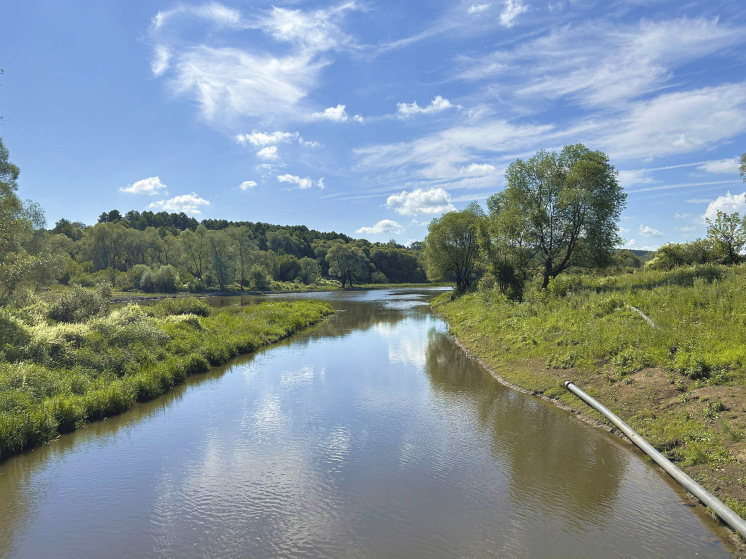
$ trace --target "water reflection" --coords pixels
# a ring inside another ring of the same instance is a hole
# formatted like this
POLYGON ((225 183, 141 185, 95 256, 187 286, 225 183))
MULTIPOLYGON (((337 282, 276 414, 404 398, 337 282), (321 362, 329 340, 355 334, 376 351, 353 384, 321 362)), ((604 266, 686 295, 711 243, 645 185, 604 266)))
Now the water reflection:
POLYGON ((531 398, 506 390, 456 347, 426 305, 427 292, 380 291, 325 294, 338 311, 333 317, 302 335, 233 362, 230 367, 191 382, 162 399, 60 439, 53 444, 0 465, 0 502, 9 503, 0 516, 0 554, 4 557, 206 557, 455 557, 544 557, 611 556, 652 557, 726 554, 705 523, 683 506, 658 473, 608 437, 531 398))
POLYGON ((453 396, 460 398, 467 394, 474 403, 480 424, 491 436, 492 449, 495 460, 507 463, 515 505, 530 511, 553 510, 562 515, 579 530, 590 524, 603 523, 605 515, 618 493, 619 481, 624 473, 619 450, 600 437, 568 436, 567 420, 542 402, 510 391, 493 381, 477 363, 469 358, 443 333, 430 331, 426 357, 426 370, 434 388, 446 398, 453 396))

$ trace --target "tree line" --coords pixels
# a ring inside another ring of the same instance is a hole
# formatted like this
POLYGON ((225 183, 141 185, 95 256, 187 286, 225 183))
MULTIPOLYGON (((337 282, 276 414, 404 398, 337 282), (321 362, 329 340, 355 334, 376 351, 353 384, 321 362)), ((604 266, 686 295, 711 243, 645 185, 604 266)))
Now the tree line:
POLYGON ((427 281, 420 259, 419 243, 407 248, 395 242, 375 243, 334 232, 321 232, 302 226, 282 226, 259 222, 206 219, 200 222, 182 213, 128 211, 123 214, 117 210, 102 213, 94 226, 61 218, 52 229, 47 229, 42 209, 33 202, 20 200, 17 195, 19 168, 10 162, 8 151, 0 139, 0 299, 6 299, 22 286, 37 290, 57 283, 90 286, 109 281, 116 289, 152 292, 254 290, 268 290, 275 281, 307 285, 336 279, 344 287, 360 282, 383 283, 417 283, 427 281))

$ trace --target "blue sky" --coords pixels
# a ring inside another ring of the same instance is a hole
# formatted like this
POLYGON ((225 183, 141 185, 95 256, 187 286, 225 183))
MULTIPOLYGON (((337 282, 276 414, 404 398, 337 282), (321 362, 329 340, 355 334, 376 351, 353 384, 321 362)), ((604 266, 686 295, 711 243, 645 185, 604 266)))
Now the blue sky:
POLYGON ((195 217, 303 225, 376 241, 424 239, 430 219, 503 189, 505 168, 517 158, 579 142, 609 154, 629 197, 619 228, 628 248, 651 248, 704 236, 706 216, 718 210, 746 212, 737 159, 746 149, 746 6, 738 1, 497 0, 403 1, 385 0, 240 2, 35 0, 31 2, 4 2, 0 54, 0 131, 13 162, 20 166, 19 195, 42 204, 51 227, 61 217, 93 224, 103 210, 183 211, 195 217))

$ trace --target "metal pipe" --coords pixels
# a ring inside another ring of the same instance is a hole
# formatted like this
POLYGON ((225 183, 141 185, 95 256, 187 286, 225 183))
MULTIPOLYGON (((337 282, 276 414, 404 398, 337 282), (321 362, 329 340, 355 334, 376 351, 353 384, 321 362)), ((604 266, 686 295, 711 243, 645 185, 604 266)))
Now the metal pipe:
POLYGON ((628 438, 689 492, 695 496, 704 504, 715 512, 719 517, 742 537, 746 540, 746 522, 730 508, 700 485, 671 462, 638 434, 627 425, 617 416, 596 400, 568 380, 564 383, 566 388, 572 392, 590 406, 600 412, 625 434, 628 438))

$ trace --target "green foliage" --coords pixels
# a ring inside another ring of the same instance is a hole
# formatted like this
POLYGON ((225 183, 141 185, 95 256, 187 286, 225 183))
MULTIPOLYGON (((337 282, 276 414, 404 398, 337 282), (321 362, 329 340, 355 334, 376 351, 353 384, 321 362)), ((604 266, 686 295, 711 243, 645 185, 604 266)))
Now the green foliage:
POLYGON ((326 260, 329 265, 329 274, 336 276, 340 279, 343 289, 346 284, 352 285, 353 279, 363 281, 368 278, 368 259, 365 254, 360 248, 339 243, 337 243, 330 247, 326 254, 326 260))
POLYGON ((538 265, 542 271, 542 288, 546 288, 550 280, 566 270, 578 266, 604 266, 610 263, 613 248, 620 242, 617 232, 617 222, 626 202, 626 194, 617 181, 617 172, 603 152, 590 150, 580 143, 564 147, 560 153, 540 151, 527 161, 518 159, 509 166, 506 175, 507 188, 489 199, 492 242, 499 257, 508 260, 526 272, 529 266, 538 265))
POLYGON ((711 241, 716 258, 721 263, 727 265, 737 264, 743 260, 741 252, 746 244, 746 231, 742 220, 738 213, 727 214, 718 209, 715 220, 706 218, 708 239, 711 241))
POLYGON ((203 301, 191 297, 167 299, 145 307, 131 305, 118 308, 109 313, 87 311, 88 319, 73 323, 47 323, 45 314, 32 309, 38 305, 30 298, 31 310, 20 308, 0 309, 0 330, 8 335, 0 359, 0 459, 48 441, 58 433, 71 430, 89 421, 104 418, 128 409, 136 402, 156 398, 191 375, 207 371, 211 365, 224 364, 232 357, 274 342, 316 322, 332 311, 329 305, 319 301, 269 302, 257 305, 213 310, 203 301))
POLYGON ((94 290, 90 290, 77 285, 57 299, 49 308, 48 315, 50 319, 60 322, 81 322, 98 315, 104 313, 108 310, 111 298, 111 284, 101 284, 94 290))
POLYGON ((442 279, 452 275, 456 280, 457 289, 464 290, 470 286, 477 270, 479 251, 479 228, 485 218, 484 213, 479 206, 475 204, 460 212, 450 212, 432 220, 428 227, 428 234, 425 240, 422 254, 424 260, 428 278, 432 280, 442 279))

